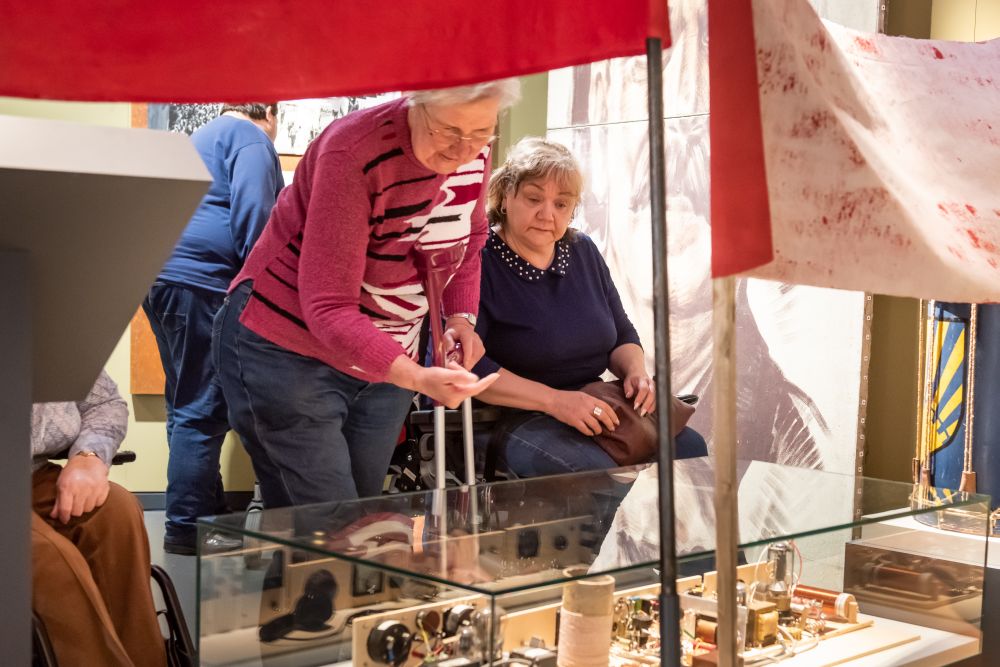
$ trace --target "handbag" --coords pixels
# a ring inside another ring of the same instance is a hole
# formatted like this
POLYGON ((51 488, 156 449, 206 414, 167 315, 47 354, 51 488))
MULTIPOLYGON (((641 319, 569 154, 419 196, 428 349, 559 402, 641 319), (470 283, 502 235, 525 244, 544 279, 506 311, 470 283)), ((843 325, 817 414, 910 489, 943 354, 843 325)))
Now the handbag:
MULTIPOLYGON (((657 435, 658 420, 655 412, 641 417, 634 407, 634 399, 627 399, 624 394, 623 382, 619 379, 611 382, 598 381, 587 384, 579 390, 603 401, 613 408, 619 420, 619 424, 613 432, 603 429, 599 435, 592 436, 595 442, 620 466, 632 465, 647 462, 654 458, 658 448, 657 435)), ((695 411, 695 407, 673 396, 671 396, 671 415, 672 437, 676 437, 685 426, 695 411)))

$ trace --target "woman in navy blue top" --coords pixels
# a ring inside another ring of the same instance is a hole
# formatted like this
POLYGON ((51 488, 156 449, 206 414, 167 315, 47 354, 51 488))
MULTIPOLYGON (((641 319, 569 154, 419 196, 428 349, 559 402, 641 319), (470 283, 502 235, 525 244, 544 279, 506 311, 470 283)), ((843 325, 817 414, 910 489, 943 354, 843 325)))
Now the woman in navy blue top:
MULTIPOLYGON (((565 146, 529 136, 512 148, 505 163, 492 176, 489 188, 489 216, 493 229, 482 253, 481 297, 476 329, 487 351, 473 371, 482 376, 499 370, 499 379, 477 397, 484 402, 526 411, 502 422, 503 464, 519 477, 615 467, 614 461, 590 437, 618 426, 613 407, 579 389, 609 370, 623 381, 626 396, 641 415, 655 410, 654 382, 645 371, 644 355, 638 335, 625 312, 607 266, 591 238, 568 228, 582 190, 582 175, 575 159, 565 146)), ((677 435, 679 457, 707 454, 704 439, 689 428, 677 435)), ((487 440, 480 433, 479 444, 487 440)))

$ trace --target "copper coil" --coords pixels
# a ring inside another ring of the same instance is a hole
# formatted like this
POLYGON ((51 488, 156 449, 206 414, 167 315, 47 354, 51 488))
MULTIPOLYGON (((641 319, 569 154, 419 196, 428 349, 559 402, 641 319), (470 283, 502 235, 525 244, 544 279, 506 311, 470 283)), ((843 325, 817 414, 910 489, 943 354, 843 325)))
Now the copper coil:
POLYGON ((704 642, 715 644, 717 633, 717 622, 704 618, 698 618, 696 622, 695 633, 696 638, 704 642))

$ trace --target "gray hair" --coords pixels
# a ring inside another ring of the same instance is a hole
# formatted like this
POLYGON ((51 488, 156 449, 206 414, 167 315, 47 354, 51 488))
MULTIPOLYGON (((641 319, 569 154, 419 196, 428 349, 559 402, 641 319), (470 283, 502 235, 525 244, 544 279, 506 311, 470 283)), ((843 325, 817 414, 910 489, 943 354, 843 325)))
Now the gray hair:
MULTIPOLYGON (((491 226, 504 226, 507 220, 505 202, 507 196, 516 193, 525 182, 533 180, 554 178, 573 193, 578 204, 583 188, 583 177, 579 163, 570 151, 564 145, 538 137, 527 136, 523 138, 511 147, 503 164, 493 172, 488 185, 487 202, 487 216, 491 226)), ((568 238, 573 238, 572 230, 567 230, 568 238)))
POLYGON ((520 101, 521 87, 519 78, 506 78, 471 85, 448 88, 421 90, 404 93, 408 100, 409 106, 428 105, 443 105, 460 104, 477 101, 484 98, 498 98, 500 111, 506 109, 520 101))

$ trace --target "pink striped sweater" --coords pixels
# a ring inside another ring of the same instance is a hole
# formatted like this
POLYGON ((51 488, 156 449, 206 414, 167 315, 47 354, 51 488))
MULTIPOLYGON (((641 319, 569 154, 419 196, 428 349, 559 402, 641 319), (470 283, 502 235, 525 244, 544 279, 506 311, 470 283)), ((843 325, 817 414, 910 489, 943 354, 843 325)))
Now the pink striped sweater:
POLYGON ((459 243, 466 247, 464 258, 445 290, 442 298, 444 313, 478 312, 480 251, 486 240, 485 195, 490 162, 488 146, 474 160, 450 175, 439 175, 423 166, 414 156, 410 140, 405 98, 351 114, 334 122, 310 145, 295 172, 293 183, 282 191, 262 234, 230 289, 247 280, 253 280, 253 293, 239 321, 269 341, 297 353, 317 359, 349 375, 372 382, 385 381, 390 364, 402 353, 416 359, 419 332, 428 304, 410 252, 414 243, 443 246, 459 243))

